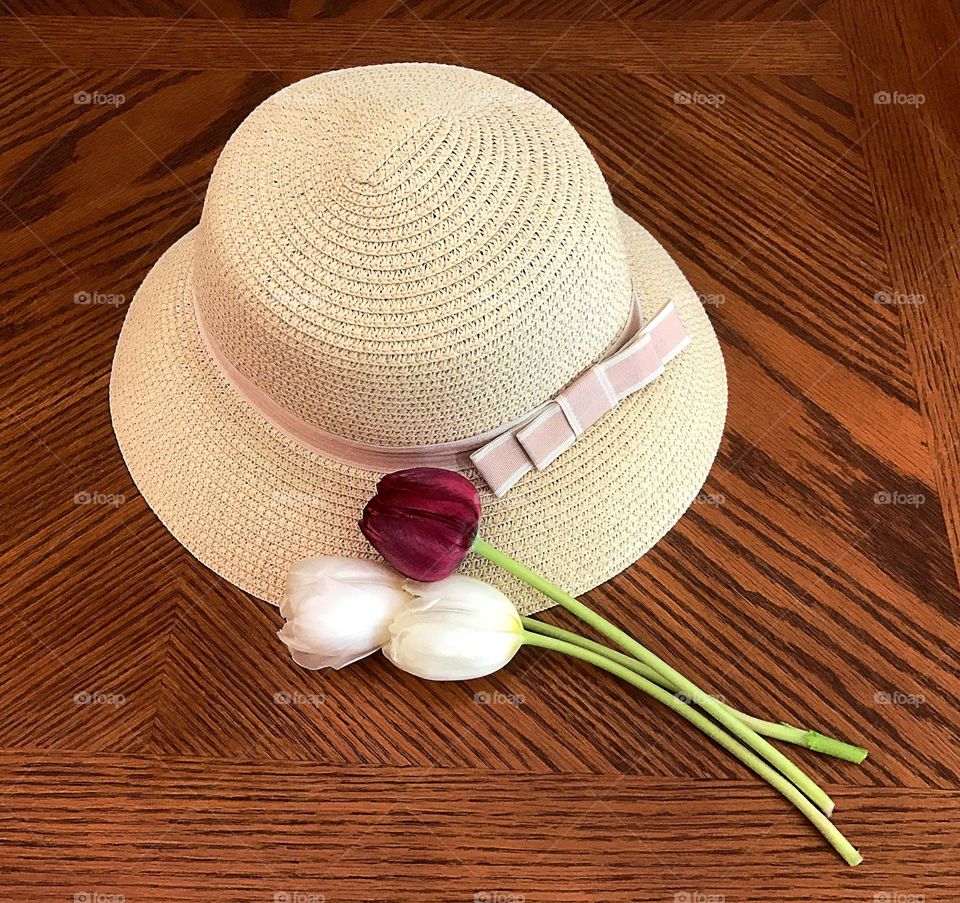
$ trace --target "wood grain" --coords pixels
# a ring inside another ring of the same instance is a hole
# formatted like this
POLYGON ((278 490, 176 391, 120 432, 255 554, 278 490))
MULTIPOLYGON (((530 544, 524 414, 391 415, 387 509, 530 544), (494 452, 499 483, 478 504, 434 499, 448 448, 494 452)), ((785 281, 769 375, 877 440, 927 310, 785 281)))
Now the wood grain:
POLYGON ((6 65, 82 69, 105 53, 139 68, 321 71, 325 69, 415 59, 523 73, 533 70, 586 72, 613 68, 625 71, 725 72, 735 67, 743 72, 843 71, 842 47, 823 22, 735 22, 729 23, 614 20, 610 22, 513 20, 507 29, 498 21, 425 20, 413 15, 399 20, 382 17, 372 21, 328 19, 321 22, 268 21, 260 23, 184 18, 175 23, 168 20, 56 16, 0 18, 0 57, 6 65))
MULTIPOLYGON (((700 22, 776 21, 810 21, 819 17, 829 19, 833 13, 829 0, 697 0, 679 3, 674 0, 606 0, 584 3, 579 0, 530 0, 521 4, 481 0, 305 0, 274 0, 270 2, 242 0, 101 0, 73 0, 69 8, 70 16, 81 16, 220 19, 353 19, 371 21, 381 17, 393 19, 416 18, 427 20, 506 20, 511 22, 535 20, 644 21, 648 20, 700 22)), ((0 15, 59 15, 64 13, 64 4, 55 0, 6 0, 0 8, 0 15)))
POLYGON ((0 797, 0 835, 5 841, 3 900, 71 898, 78 893, 213 903, 310 900, 549 901, 576 903, 584 899, 645 901, 715 899, 770 901, 884 899, 885 892, 946 901, 956 889, 951 847, 960 841, 960 797, 953 791, 836 790, 841 824, 855 823, 864 838, 886 855, 839 876, 799 817, 785 811, 757 786, 586 774, 540 776, 413 769, 313 768, 274 759, 242 762, 103 756, 38 756, 26 752, 0 756, 0 774, 10 789, 0 797), (781 858, 783 845, 804 852, 809 862, 801 878, 781 858), (918 844, 917 835, 936 829, 937 841, 918 844), (46 867, 42 886, 35 879, 39 861, 46 867), (29 806, 29 819, 16 815, 29 806))
POLYGON ((884 0, 872 17, 847 4, 745 0, 533 5, 464 0, 184 4, 3 4, 0 26, 0 232, 2 238, 0 596, 0 901, 95 899, 98 894, 136 901, 520 901, 957 900, 960 764, 958 379, 956 296, 957 22, 948 4, 884 0), (279 614, 214 577, 172 540, 134 489, 112 437, 107 406, 108 369, 126 305, 158 254, 198 220, 208 177, 223 143, 255 104, 310 70, 400 58, 461 62, 505 75, 548 99, 573 122, 595 154, 618 204, 645 224, 674 255, 704 299, 722 342, 730 380, 730 415, 718 461, 698 501, 658 547, 588 599, 731 703, 857 740, 872 752, 860 768, 798 752, 839 801, 837 820, 868 858, 848 871, 785 804, 669 713, 575 665, 527 649, 502 673, 467 684, 425 684, 374 658, 332 675, 296 669, 275 638, 279 614), (926 94, 922 106, 874 103, 878 90, 926 94), (114 94, 116 103, 74 103, 78 92, 114 94))
MULTIPOLYGON (((960 559, 960 320, 956 307, 960 289, 960 201, 957 190, 960 138, 960 78, 955 62, 960 33, 953 6, 945 0, 927 3, 881 3, 877 9, 880 27, 863 32, 851 28, 850 54, 861 127, 869 132, 864 145, 874 182, 883 189, 876 192, 878 214, 890 252, 891 288, 901 318, 927 426, 928 438, 938 464, 937 480, 955 558, 960 559), (912 147, 909 158, 896 149, 912 147), (903 47, 916 48, 904 54, 903 47)), ((849 4, 843 8, 847 23, 851 26, 857 15, 849 4)))

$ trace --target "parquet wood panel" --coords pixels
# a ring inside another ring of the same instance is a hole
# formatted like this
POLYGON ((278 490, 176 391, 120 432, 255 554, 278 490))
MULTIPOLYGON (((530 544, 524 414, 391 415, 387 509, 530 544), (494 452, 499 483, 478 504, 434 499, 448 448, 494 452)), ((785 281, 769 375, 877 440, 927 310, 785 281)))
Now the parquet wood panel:
POLYGON ((960 900, 960 689, 957 561, 960 548, 960 332, 957 313, 960 26, 947 1, 879 0, 869 15, 856 3, 731 0, 508 4, 486 0, 237 3, 0 3, 0 356, 0 565, 0 901, 123 898, 137 901, 643 901, 960 900), (112 436, 106 402, 110 362, 127 303, 158 254, 196 222, 216 154, 253 105, 310 71, 398 59, 453 61, 494 71, 544 96, 571 119, 597 157, 618 204, 645 224, 677 259, 705 301, 725 351, 731 408, 719 459, 699 500, 657 548, 589 598, 730 703, 860 741, 872 754, 860 768, 798 753, 838 800, 837 820, 866 853, 863 866, 849 871, 786 805, 671 714, 573 664, 527 649, 501 674, 466 684, 425 684, 372 659, 333 675, 296 669, 275 637, 280 615, 216 578, 176 544, 135 491, 112 436), (78 92, 123 96, 117 104, 75 104, 78 92), (875 101, 879 92, 925 95, 922 103, 875 101))

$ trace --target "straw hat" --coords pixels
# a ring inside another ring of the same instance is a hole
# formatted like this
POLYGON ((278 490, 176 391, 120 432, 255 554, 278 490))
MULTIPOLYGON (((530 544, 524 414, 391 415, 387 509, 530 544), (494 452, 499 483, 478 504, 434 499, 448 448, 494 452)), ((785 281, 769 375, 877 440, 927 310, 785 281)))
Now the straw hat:
MULTIPOLYGON (((290 562, 318 554, 374 556, 356 526, 381 474, 425 457, 455 466, 482 488, 484 538, 578 594, 629 566, 667 531, 696 497, 718 449, 726 408, 725 372, 718 344, 699 299, 664 249, 635 221, 617 210, 590 151, 567 120, 544 100, 506 81, 477 71, 435 64, 396 64, 334 71, 303 80, 275 94, 251 113, 227 143, 212 174, 200 223, 161 256, 132 301, 118 344, 111 380, 111 412, 120 447, 137 486, 163 523, 201 562, 251 594, 277 604, 290 562), (469 457, 499 434, 521 426, 585 372, 614 353, 668 304, 690 341, 642 387, 617 400, 552 461, 535 463, 498 498, 469 457)), ((471 556, 465 568, 506 588, 526 612, 546 603, 471 556)))

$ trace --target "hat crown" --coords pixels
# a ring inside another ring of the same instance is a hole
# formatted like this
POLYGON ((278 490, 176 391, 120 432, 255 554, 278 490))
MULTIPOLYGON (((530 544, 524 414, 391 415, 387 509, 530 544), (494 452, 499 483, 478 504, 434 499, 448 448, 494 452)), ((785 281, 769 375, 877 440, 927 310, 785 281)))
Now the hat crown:
POLYGON ((603 354, 626 324, 631 306, 630 278, 616 214, 607 186, 588 148, 567 120, 544 100, 508 82, 473 70, 430 64, 400 64, 335 71, 301 81, 269 98, 246 119, 224 148, 211 179, 198 232, 191 279, 206 329, 232 364, 280 405, 311 425, 349 440, 392 446, 424 445, 464 439, 496 428, 537 407, 603 354))

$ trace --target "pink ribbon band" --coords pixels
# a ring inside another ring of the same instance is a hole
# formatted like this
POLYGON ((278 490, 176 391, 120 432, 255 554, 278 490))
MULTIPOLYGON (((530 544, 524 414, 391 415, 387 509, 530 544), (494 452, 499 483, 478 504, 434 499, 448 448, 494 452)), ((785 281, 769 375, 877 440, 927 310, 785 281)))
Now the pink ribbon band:
POLYGON ((625 329, 603 361, 583 372, 556 397, 512 422, 470 438, 426 446, 384 446, 359 442, 332 434, 301 418, 277 402, 234 364, 210 332, 194 295, 194 305, 199 332, 213 362, 243 400, 285 435, 311 450, 354 466, 383 473, 407 467, 428 466, 462 469, 473 465, 498 497, 504 495, 527 471, 545 468, 576 441, 579 435, 625 398, 663 373, 664 367, 690 340, 671 301, 639 331, 640 313, 635 304, 625 329))
POLYGON ((281 432, 299 444, 317 453, 340 460, 344 463, 383 473, 410 467, 429 466, 457 469, 471 466, 469 456, 477 447, 497 436, 504 428, 499 427, 480 436, 430 446, 383 446, 351 440, 328 432, 304 420, 279 403, 236 366, 216 339, 206 323, 201 309, 194 294, 194 306, 199 332, 210 356, 219 370, 244 401, 281 432))
POLYGON ((542 406, 517 428, 509 429, 471 454, 470 459, 497 497, 504 495, 530 470, 547 468, 558 456, 573 445, 582 433, 626 398, 661 375, 665 367, 691 341, 671 301, 656 316, 614 353, 579 376, 554 399, 542 406))

